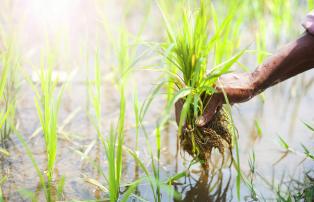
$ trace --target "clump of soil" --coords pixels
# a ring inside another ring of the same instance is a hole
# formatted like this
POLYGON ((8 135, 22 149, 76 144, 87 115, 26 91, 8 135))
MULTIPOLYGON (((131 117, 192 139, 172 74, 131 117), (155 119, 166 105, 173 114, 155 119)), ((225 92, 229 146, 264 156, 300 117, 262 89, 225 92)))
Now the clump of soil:
POLYGON ((217 148, 223 156, 226 148, 230 149, 232 142, 232 138, 230 126, 230 120, 226 111, 221 107, 218 112, 214 115, 212 119, 208 124, 203 127, 199 127, 195 126, 195 128, 191 128, 190 126, 186 126, 181 135, 179 136, 181 148, 188 153, 193 157, 197 158, 202 164, 203 168, 208 169, 208 162, 211 156, 211 151, 212 153, 213 148, 217 148))

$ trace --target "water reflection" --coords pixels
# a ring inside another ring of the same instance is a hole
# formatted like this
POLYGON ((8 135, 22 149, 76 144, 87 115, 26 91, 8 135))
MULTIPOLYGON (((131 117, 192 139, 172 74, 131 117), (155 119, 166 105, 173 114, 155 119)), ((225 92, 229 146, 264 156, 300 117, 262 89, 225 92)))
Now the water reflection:
MULTIPOLYGON (((175 202, 185 202, 200 201, 205 202, 226 201, 231 180, 231 169, 229 168, 227 169, 219 169, 214 173, 202 172, 198 179, 196 179, 191 176, 186 179, 187 182, 182 185, 174 185, 175 190, 182 194, 182 199, 174 199, 175 202)), ((231 200, 230 196, 228 196, 228 200, 231 200)))

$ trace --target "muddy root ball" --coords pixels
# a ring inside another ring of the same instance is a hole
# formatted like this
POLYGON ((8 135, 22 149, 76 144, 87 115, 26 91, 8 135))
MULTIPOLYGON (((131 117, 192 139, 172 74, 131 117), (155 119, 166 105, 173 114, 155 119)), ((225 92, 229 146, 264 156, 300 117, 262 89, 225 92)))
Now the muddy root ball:
POLYGON ((212 119, 207 125, 203 127, 198 127, 193 129, 185 128, 180 138, 179 136, 181 148, 188 153, 193 157, 198 159, 201 163, 206 170, 208 167, 208 162, 211 156, 212 149, 216 147, 223 156, 226 148, 228 149, 231 148, 232 140, 230 125, 230 120, 227 113, 226 113, 223 108, 216 113, 212 119))

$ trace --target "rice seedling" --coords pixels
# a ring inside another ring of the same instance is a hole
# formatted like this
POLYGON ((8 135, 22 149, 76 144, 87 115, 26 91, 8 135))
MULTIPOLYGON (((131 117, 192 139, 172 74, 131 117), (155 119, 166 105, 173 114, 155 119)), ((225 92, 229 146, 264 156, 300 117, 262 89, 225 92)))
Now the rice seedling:
MULTIPOLYGON (((88 85, 87 89, 89 97, 91 98, 91 102, 94 110, 95 118, 94 123, 95 121, 96 125, 97 130, 101 131, 102 110, 102 104, 101 106, 102 99, 102 95, 103 87, 102 89, 101 71, 100 60, 99 56, 99 52, 97 51, 95 58, 95 67, 94 80, 91 85, 88 85)), ((88 84, 90 83, 89 81, 88 84)))
MULTIPOLYGON (((172 188, 171 183, 187 175, 186 171, 182 172, 170 177, 169 178, 168 180, 164 181, 160 178, 160 160, 158 156, 160 152, 160 146, 157 142, 156 150, 157 148, 157 160, 156 162, 154 154, 151 149, 151 145, 149 145, 149 141, 147 141, 148 147, 150 150, 150 161, 152 169, 150 170, 140 158, 138 154, 130 149, 128 149, 129 154, 133 157, 136 163, 139 167, 144 173, 145 177, 140 178, 143 182, 144 180, 148 181, 152 194, 154 201, 158 202, 162 201, 162 196, 163 196, 161 192, 162 189, 166 191, 169 195, 169 196, 173 196, 174 198, 178 198, 180 193, 174 192, 173 187, 172 188)), ((156 136, 157 140, 159 138, 157 134, 156 136)))
MULTIPOLYGON (((111 125, 108 137, 104 138, 101 131, 101 121, 98 121, 98 127, 96 125, 98 136, 104 148, 108 166, 107 175, 104 176, 108 185, 108 188, 110 201, 116 201, 120 198, 121 178, 122 170, 123 166, 122 159, 124 140, 125 133, 124 130, 125 106, 125 85, 127 85, 132 72, 137 66, 139 61, 148 53, 152 50, 151 49, 147 49, 139 53, 138 50, 141 43, 141 36, 147 20, 149 11, 148 10, 141 24, 141 27, 135 36, 130 35, 123 21, 119 27, 117 35, 113 34, 105 19, 104 20, 104 28, 109 39, 110 45, 108 51, 109 53, 113 52, 113 58, 114 62, 109 64, 111 65, 113 72, 113 81, 117 89, 120 93, 120 112, 118 122, 116 127, 111 125)), ((138 151, 138 141, 143 119, 145 112, 140 108, 137 92, 134 91, 133 107, 135 119, 135 150, 138 151)), ((101 93, 93 93, 90 95, 94 101, 92 101, 96 114, 101 114, 101 93)), ((104 92, 101 90, 100 67, 96 65, 95 78, 100 77, 96 80, 93 92, 104 92)), ((122 201, 127 199, 127 195, 131 194, 142 179, 142 177, 129 185, 128 190, 123 194, 122 201)), ((96 116, 96 120, 101 120, 102 116, 96 116)), ((149 103, 144 103, 147 108, 144 108, 147 110, 149 103)))
POLYGON ((7 45, 6 50, 0 53, 0 62, 2 69, 1 73, 0 94, 0 104, 2 108, 0 111, 0 119, 2 123, 0 129, 0 134, 1 144, 4 145, 4 141, 10 136, 11 130, 9 126, 9 122, 14 122, 15 120, 16 98, 17 92, 16 71, 18 67, 19 63, 18 59, 15 52, 15 47, 12 39, 9 39, 7 45))
POLYGON ((181 147, 191 155, 201 161, 204 167, 208 167, 208 160, 213 148, 218 148, 221 153, 224 153, 225 143, 231 146, 230 118, 224 109, 220 109, 211 122, 206 127, 198 127, 196 123, 197 117, 201 115, 215 90, 214 85, 220 75, 227 73, 233 64, 240 58, 244 51, 240 52, 226 61, 222 62, 225 57, 223 53, 225 47, 220 40, 224 36, 223 33, 229 33, 231 19, 235 12, 235 7, 231 7, 228 15, 221 24, 218 23, 217 16, 213 7, 209 8, 209 3, 201 0, 199 9, 193 13, 185 11, 182 17, 183 21, 180 29, 173 30, 164 13, 164 18, 166 22, 169 43, 164 50, 168 59, 177 69, 180 74, 172 75, 178 90, 174 97, 173 102, 180 99, 184 102, 179 121, 179 135, 181 147), (215 53, 214 57, 213 68, 208 72, 209 57, 210 53, 215 53), (213 19, 215 32, 211 34, 210 29, 211 16, 213 19), (170 48, 170 54, 166 53, 170 48))
MULTIPOLYGON (((56 57, 51 53, 46 56, 45 59, 43 55, 40 62, 40 66, 39 75, 40 87, 36 86, 30 82, 33 89, 35 93, 35 103, 42 130, 44 136, 44 140, 46 149, 47 161, 47 192, 50 193, 52 190, 52 185, 54 181, 54 171, 57 151, 58 133, 58 113, 60 108, 61 100, 64 90, 66 85, 62 85, 58 92, 57 89, 58 80, 53 77, 54 64, 56 57)), ((51 195, 46 193, 47 200, 51 202, 51 195)))
POLYGON ((167 192, 171 196, 177 197, 178 193, 174 192, 173 188, 171 186, 171 182, 179 179, 187 175, 185 171, 175 175, 176 176, 169 177, 169 179, 163 182, 160 177, 160 166, 161 146, 162 142, 161 141, 161 129, 164 127, 158 123, 153 133, 153 136, 155 140, 156 147, 154 150, 150 138, 150 136, 144 126, 143 123, 146 113, 152 102, 164 84, 160 84, 155 87, 151 92, 144 102, 140 106, 136 98, 134 104, 135 111, 137 115, 136 116, 136 124, 138 128, 137 131, 141 130, 144 133, 146 142, 147 149, 149 150, 149 153, 151 169, 145 165, 144 161, 140 158, 139 153, 137 149, 134 151, 128 148, 128 153, 132 156, 136 163, 136 167, 139 167, 144 173, 145 177, 140 178, 142 181, 147 180, 151 189, 154 201, 161 201, 161 189, 164 188, 167 192))
POLYGON ((110 127, 109 136, 106 140, 103 135, 102 118, 102 98, 103 94, 101 70, 99 54, 97 51, 95 59, 95 80, 92 85, 89 85, 89 94, 92 100, 91 102, 95 113, 95 117, 92 121, 94 125, 97 132, 98 137, 104 149, 108 165, 108 170, 107 175, 103 175, 108 184, 108 186, 110 201, 117 201, 119 196, 121 178, 122 168, 122 147, 124 143, 124 126, 125 106, 124 87, 120 83, 120 112, 119 119, 117 124, 117 128, 114 128, 112 124, 110 127))
MULTIPOLYGON (((159 196, 156 192, 156 190, 159 190, 160 192, 160 186, 156 184, 158 183, 157 180, 159 179, 154 179, 151 175, 149 169, 149 167, 148 169, 140 158, 138 154, 139 153, 137 153, 130 149, 128 149, 129 154, 133 157, 135 161, 137 166, 139 166, 144 173, 145 174, 145 178, 149 183, 154 199, 154 201, 160 201, 160 193, 159 196)), ((158 175, 158 171, 156 170, 154 170, 153 173, 158 175)), ((154 162, 154 158, 151 158, 152 162, 154 162)), ((156 167, 152 167, 155 169, 156 169, 156 167)), ((149 148, 151 148, 150 145, 149 148)))
POLYGON ((283 150, 282 153, 281 157, 274 163, 274 165, 277 164, 285 158, 290 154, 293 153, 298 155, 302 157, 304 157, 302 161, 299 164, 306 160, 314 160, 314 155, 312 149, 307 148, 304 144, 301 143, 301 146, 303 150, 302 152, 295 149, 290 146, 285 139, 283 139, 280 135, 279 137, 279 141, 278 141, 283 150))
POLYGON ((111 127, 109 136, 105 143, 105 153, 107 158, 108 164, 108 174, 107 178, 108 178, 110 201, 117 201, 119 196, 120 184, 121 180, 122 168, 122 154, 123 150, 122 147, 124 143, 124 127, 125 105, 125 101, 123 89, 121 89, 120 110, 119 120, 118 121, 117 128, 114 130, 112 126, 111 127))
MULTIPOLYGON (((96 53, 95 64, 95 79, 88 88, 89 93, 95 116, 91 118, 97 132, 98 137, 103 147, 108 165, 108 169, 107 174, 103 173, 103 176, 106 180, 108 187, 110 201, 118 201, 120 194, 122 167, 122 158, 125 132, 124 131, 125 105, 125 98, 124 87, 128 82, 130 74, 141 58, 151 50, 144 51, 140 54, 138 54, 138 49, 145 23, 148 17, 149 8, 137 34, 133 37, 128 31, 124 23, 126 19, 123 19, 118 28, 118 34, 110 27, 106 17, 100 16, 104 26, 104 28, 109 44, 106 50, 107 52, 106 56, 110 56, 108 59, 108 64, 112 67, 113 77, 113 83, 120 94, 120 114, 116 127, 112 124, 107 138, 104 138, 102 110, 102 102, 104 89, 102 80, 99 53, 96 53)), ((135 115, 136 133, 136 137, 135 148, 137 149, 138 145, 139 129, 140 124, 138 102, 136 94, 133 107, 135 115)), ((123 195, 123 200, 132 192, 139 182, 134 182, 129 188, 126 194, 123 195)))
MULTIPOLYGON (((6 84, 7 76, 8 72, 8 68, 6 65, 4 69, 3 67, 1 74, 0 87, 0 103, 4 100, 3 97, 4 92, 6 84)), ((1 109, 0 114, 0 126, 1 130, 3 125, 4 125, 9 112, 10 111, 4 111, 4 113, 1 109)), ((3 142, 5 138, 5 136, 1 131, 1 145, 3 145, 3 142)))
POLYGON ((19 28, 19 24, 14 18, 14 5, 9 1, 3 1, 1 6, 0 25, 0 73, 4 75, 0 77, 5 84, 5 88, 3 89, 3 93, 0 97, 0 104, 1 108, 0 113, 8 113, 6 119, 3 124, 0 128, 0 139, 3 146, 4 144, 4 140, 8 139, 11 133, 11 129, 10 124, 15 123, 16 115, 16 105, 18 89, 20 85, 20 82, 18 82, 18 72, 20 65, 20 52, 18 48, 19 38, 17 32, 19 28))
POLYGON ((42 188, 44 191, 46 201, 51 202, 53 198, 51 194, 51 191, 48 190, 50 189, 46 186, 45 177, 43 173, 40 169, 38 164, 35 159, 33 154, 26 141, 22 134, 14 127, 12 126, 13 131, 14 129, 14 133, 17 137, 21 143, 24 148, 26 152, 26 154, 30 159, 34 168, 35 168, 37 174, 39 178, 40 186, 41 184, 42 188))
MULTIPOLYGON (((62 198, 63 188, 64 190, 65 177, 62 177, 57 183, 55 188, 51 183, 49 186, 49 176, 47 175, 48 179, 48 183, 46 180, 46 176, 45 172, 41 171, 40 167, 33 154, 32 151, 28 145, 27 140, 25 140, 25 138, 15 126, 11 124, 10 126, 13 132, 21 143, 22 146, 25 150, 26 154, 31 161, 32 164, 35 170, 37 175, 39 178, 39 184, 41 189, 43 189, 45 198, 47 202, 59 200, 63 199, 62 198)), ((29 199, 33 201, 38 201, 37 195, 32 192, 34 191, 26 190, 22 190, 22 195, 24 195, 29 199)), ((52 182, 51 180, 50 183, 52 182)))
POLYGON ((36 97, 36 101, 35 101, 38 114, 42 128, 43 133, 45 138, 45 142, 47 150, 48 166, 48 182, 50 183, 52 182, 53 172, 56 157, 57 143, 57 122, 58 112, 60 107, 60 103, 63 90, 61 90, 55 99, 54 95, 57 82, 52 80, 52 74, 53 68, 52 63, 52 58, 48 58, 48 69, 44 71, 44 67, 42 66, 40 71, 41 91, 41 97, 36 97))
POLYGON ((260 200, 266 201, 270 200, 275 201, 282 201, 286 202, 297 201, 312 201, 313 199, 313 194, 314 186, 312 177, 309 175, 311 175, 313 171, 309 170, 304 172, 304 176, 302 181, 296 179, 292 176, 286 176, 286 173, 281 174, 279 181, 274 180, 276 173, 272 173, 272 179, 268 179, 260 174, 259 172, 256 172, 258 175, 262 180, 269 188, 273 192, 274 196, 270 198, 266 198, 261 195, 261 199, 260 200))
POLYGON ((255 201, 258 201, 258 199, 255 186, 254 184, 254 180, 256 172, 256 164, 255 166, 256 161, 255 152, 253 151, 249 158, 249 159, 248 163, 249 161, 250 173, 249 178, 247 182, 248 183, 246 183, 249 188, 251 195, 251 199, 255 201))
POLYGON ((108 165, 107 175, 103 174, 104 178, 107 180, 110 201, 117 201, 119 197, 122 169, 122 147, 124 143, 124 128, 125 106, 125 100, 123 86, 121 87, 120 96, 121 94, 120 103, 120 113, 119 118, 116 129, 111 124, 108 138, 104 138, 102 130, 101 101, 102 92, 101 89, 101 79, 100 66, 96 58, 95 84, 89 86, 95 88, 89 91, 92 99, 92 105, 95 112, 95 116, 96 118, 92 120, 96 129, 98 137, 100 141, 103 146, 108 165))
MULTIPOLYGON (((97 135, 103 147, 108 165, 107 175, 103 172, 103 177, 105 178, 108 185, 108 189, 110 201, 117 201, 119 198, 121 184, 122 164, 122 160, 124 140, 124 135, 125 103, 124 86, 129 75, 131 68, 135 65, 137 61, 133 59, 133 56, 130 56, 130 50, 127 32, 123 29, 120 34, 121 39, 117 48, 115 45, 115 52, 118 58, 117 61, 117 65, 114 69, 115 73, 115 81, 120 94, 120 113, 116 128, 111 124, 108 137, 106 139, 103 135, 103 129, 102 125, 103 121, 102 112, 102 102, 103 90, 102 85, 100 60, 98 51, 96 54, 95 61, 95 80, 89 87, 89 94, 95 115, 92 121, 97 132, 97 135)), ((129 187, 128 194, 135 185, 129 187)), ((137 106, 135 102, 135 111, 137 106)))

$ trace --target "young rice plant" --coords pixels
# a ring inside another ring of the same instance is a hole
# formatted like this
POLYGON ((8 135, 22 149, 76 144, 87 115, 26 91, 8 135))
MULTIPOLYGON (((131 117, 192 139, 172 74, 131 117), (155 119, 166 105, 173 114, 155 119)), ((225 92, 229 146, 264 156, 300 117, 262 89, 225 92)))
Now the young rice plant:
POLYGON ((211 154, 213 148, 217 148, 223 155, 226 144, 231 146, 231 141, 230 120, 224 108, 220 109, 209 123, 204 127, 198 127, 195 122, 197 117, 203 114, 204 110, 215 90, 214 86, 219 76, 228 72, 233 64, 237 61, 244 52, 244 50, 229 59, 215 66, 223 57, 219 41, 222 37, 224 33, 229 33, 231 26, 231 21, 235 11, 235 6, 231 7, 229 13, 220 25, 218 22, 214 7, 209 8, 210 3, 206 1, 201 1, 199 9, 195 12, 183 11, 182 22, 178 29, 173 29, 165 15, 164 16, 166 22, 169 42, 164 49, 165 54, 168 60, 177 68, 178 74, 172 74, 174 83, 177 87, 177 92, 174 97, 174 102, 176 101, 184 103, 181 111, 179 125, 179 137, 182 148, 192 156, 200 160, 204 167, 208 167, 208 160, 211 154), (209 61, 210 55, 218 52, 220 54, 219 58, 215 57, 218 61, 209 61), (215 65, 207 72, 209 63, 215 65), (212 28, 210 23, 211 19, 214 23, 212 28))
MULTIPOLYGON (((48 54, 47 58, 42 58, 40 62, 40 70, 39 75, 40 87, 37 87, 32 84, 35 94, 35 102, 38 115, 42 129, 44 137, 46 149, 47 157, 47 179, 48 193, 50 193, 53 181, 53 176, 56 158, 57 149, 58 133, 58 114, 61 100, 65 85, 63 85, 57 93, 57 88, 58 80, 53 78, 53 70, 55 58, 54 58, 53 54, 48 54)), ((47 194, 49 201, 51 200, 50 195, 51 194, 47 194)))

